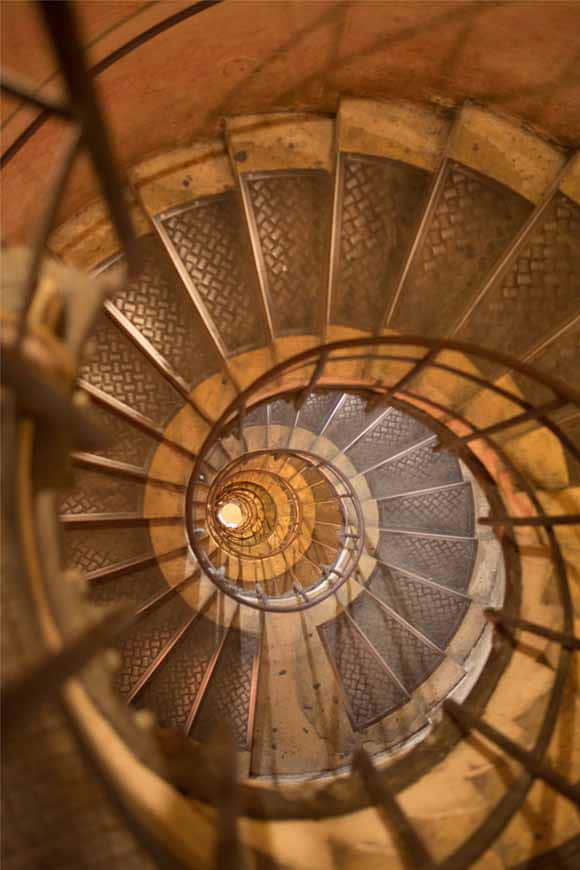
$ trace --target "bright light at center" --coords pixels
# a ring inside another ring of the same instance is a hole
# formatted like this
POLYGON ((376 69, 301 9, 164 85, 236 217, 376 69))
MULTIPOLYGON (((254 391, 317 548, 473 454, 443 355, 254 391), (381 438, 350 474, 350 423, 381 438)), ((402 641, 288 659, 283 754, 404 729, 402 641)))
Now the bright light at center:
POLYGON ((242 510, 238 504, 234 502, 228 502, 219 508, 217 516, 222 525, 228 528, 237 528, 242 524, 243 518, 242 510))

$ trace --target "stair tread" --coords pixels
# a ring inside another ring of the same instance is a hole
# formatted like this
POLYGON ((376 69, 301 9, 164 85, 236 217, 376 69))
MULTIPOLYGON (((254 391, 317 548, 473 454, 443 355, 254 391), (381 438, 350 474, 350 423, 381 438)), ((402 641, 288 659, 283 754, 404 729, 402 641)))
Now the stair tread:
POLYGON ((414 578, 381 564, 377 563, 366 585, 378 597, 424 634, 442 649, 446 648, 470 606, 469 601, 422 583, 414 578))
POLYGON ((461 481, 462 477, 460 465, 454 457, 443 452, 434 452, 432 443, 417 447, 404 455, 367 472, 365 476, 374 497, 378 499, 391 495, 404 495, 406 491, 448 484, 461 481))
POLYGON ((425 170, 389 159, 368 158, 351 154, 342 154, 339 181, 341 185, 341 205, 335 230, 338 258, 335 272, 331 313, 332 322, 371 331, 381 322, 387 310, 389 295, 393 289, 420 215, 429 186, 430 174, 425 170))
POLYGON ((242 217, 234 191, 229 191, 222 194, 200 200, 174 214, 163 217, 161 223, 196 290, 208 315, 230 354, 265 346, 266 336, 259 316, 260 306, 256 283, 248 264, 242 217))
POLYGON ((344 614, 318 628, 328 654, 333 663, 345 697, 350 718, 355 730, 363 730, 395 710, 406 702, 407 696, 367 648, 358 632, 344 614))
POLYGON ((445 178, 429 220, 424 237, 410 267, 391 325, 401 332, 433 336, 444 336, 454 326, 470 298, 478 290, 481 279, 505 250, 531 213, 533 206, 529 201, 495 180, 483 176, 454 161, 449 161, 445 178), (437 305, 426 305, 427 299, 437 299, 437 305), (445 288, 444 296, 439 290, 445 288))
POLYGON ((444 534, 468 536, 473 536, 475 528, 474 505, 471 483, 462 483, 461 485, 414 495, 404 495, 379 501, 377 505, 379 526, 385 528, 399 528, 405 530, 427 531, 444 534))
POLYGON ((477 549, 477 542, 471 539, 457 540, 429 537, 420 537, 416 535, 386 532, 381 532, 376 549, 378 557, 389 565, 404 569, 427 579, 431 579, 458 592, 466 592, 471 578, 477 549))
POLYGON ((158 237, 148 233, 137 241, 136 254, 140 259, 141 267, 138 277, 126 285, 112 297, 113 305, 138 329, 141 334, 184 379, 191 387, 220 369, 221 361, 200 317, 170 261, 158 237), (195 341, 190 340, 195 335, 195 341))

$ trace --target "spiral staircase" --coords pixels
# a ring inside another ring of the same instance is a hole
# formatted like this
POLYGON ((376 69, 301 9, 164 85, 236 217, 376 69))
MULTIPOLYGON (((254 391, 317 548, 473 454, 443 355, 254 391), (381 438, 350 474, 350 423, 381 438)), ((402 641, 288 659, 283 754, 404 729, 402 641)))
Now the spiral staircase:
POLYGON ((579 832, 577 680, 572 650, 577 649, 580 396, 576 390, 580 342, 580 159, 512 120, 467 102, 455 112, 424 104, 344 97, 334 117, 299 112, 228 117, 222 137, 157 155, 131 168, 124 196, 133 243, 126 249, 102 202, 91 204, 52 233, 33 304, 26 309, 26 252, 8 254, 4 323, 11 391, 5 394, 5 717, 6 867, 198 866, 233 867, 514 867, 515 843, 546 814, 550 834, 543 866, 575 866, 579 832), (42 395, 57 383, 73 401, 48 410, 42 395), (9 355, 21 322, 26 370, 9 355), (39 390, 30 386, 35 364, 50 370, 39 390), (23 563, 31 581, 19 583, 23 563))

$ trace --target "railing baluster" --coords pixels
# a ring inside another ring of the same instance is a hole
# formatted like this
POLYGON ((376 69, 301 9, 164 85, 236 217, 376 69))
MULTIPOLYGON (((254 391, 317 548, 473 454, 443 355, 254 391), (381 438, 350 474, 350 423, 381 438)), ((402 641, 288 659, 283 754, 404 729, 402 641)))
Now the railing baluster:
POLYGON ((464 707, 449 699, 442 704, 444 709, 464 731, 476 730, 493 743, 524 766, 527 771, 535 777, 543 780, 559 793, 566 797, 575 805, 580 806, 580 789, 576 786, 569 782, 556 771, 545 763, 537 759, 535 755, 519 746, 487 722, 478 717, 464 707))
POLYGON ((106 514, 61 514, 59 518, 62 524, 70 529, 79 528, 106 528, 110 527, 123 528, 153 525, 170 525, 184 522, 183 515, 146 517, 135 513, 118 513, 106 514))
POLYGON ((493 515, 486 517, 482 517, 478 519, 478 525, 498 527, 504 526, 511 527, 551 527, 561 525, 575 525, 580 524, 580 514, 544 515, 539 516, 527 517, 517 517, 506 515, 493 515))
POLYGON ((434 867, 432 858, 405 812, 386 784, 366 750, 361 745, 353 756, 352 767, 358 773, 375 807, 379 811, 387 829, 394 834, 400 849, 402 861, 408 870, 415 870, 419 868, 423 870, 429 870, 434 867))
POLYGON ((134 623, 135 617, 130 609, 121 607, 100 619, 98 623, 90 626, 77 637, 67 641, 61 650, 35 665, 22 676, 6 683, 2 688, 1 695, 2 715, 3 725, 6 730, 13 728, 32 707, 40 704, 60 689, 65 681, 80 671, 92 657, 134 623))
POLYGON ((117 167, 109 139, 108 128, 103 119, 92 80, 87 71, 77 20, 71 4, 65 0, 37 3, 52 41, 75 115, 79 120, 86 146, 91 156, 94 169, 98 178, 117 234, 126 254, 130 274, 136 270, 134 241, 135 235, 128 208, 125 203, 123 178, 117 167))
POLYGON ((197 692, 193 703, 187 718, 184 728, 185 733, 189 734, 192 728, 210 683, 213 674, 233 622, 237 616, 239 611, 239 606, 238 606, 231 619, 222 631, 220 639, 207 667, 197 692))
POLYGON ((575 650, 580 649, 580 639, 572 634, 557 631, 548 627, 542 626, 532 622, 493 610, 489 609, 485 611, 486 618, 494 625, 504 626, 508 628, 514 628, 537 635, 556 642, 568 649, 575 650))
POLYGON ((443 436, 444 440, 433 449, 436 451, 454 449, 481 438, 486 438, 528 421, 537 419, 545 414, 558 410, 568 404, 568 399, 558 397, 548 402, 505 420, 463 436, 456 436, 450 431, 443 436))
POLYGON ((434 361, 440 350, 433 348, 426 353, 420 360, 416 362, 412 369, 402 377, 382 395, 382 401, 387 401, 409 384, 413 380, 429 365, 434 361))
POLYGON ((128 703, 132 702, 142 690, 158 669, 170 654, 178 643, 200 615, 200 612, 194 612, 183 625, 179 627, 138 679, 130 691, 127 699, 128 703))
POLYGON ((124 462, 110 459, 99 455, 82 452, 75 452, 72 456, 73 466, 90 470, 95 472, 153 485, 176 492, 184 493, 187 488, 183 485, 149 474, 143 469, 124 462))
POLYGON ((13 97, 35 106, 37 108, 58 116, 66 120, 71 120, 73 116, 71 107, 62 101, 56 98, 40 94, 37 88, 34 84, 29 82, 19 75, 3 71, 0 83, 0 89, 13 97))
POLYGON ((297 392, 294 399, 294 404, 297 409, 301 409, 306 400, 320 379, 327 362, 328 356, 328 351, 322 350, 319 356, 308 383, 305 387, 297 392))
POLYGON ((18 318, 16 342, 20 343, 26 331, 26 323, 29 311, 38 283, 42 261, 45 256, 47 242, 55 221, 58 210, 67 182, 79 152, 82 140, 82 131, 75 127, 72 137, 67 145, 48 197, 48 202, 37 230, 32 249, 31 259, 27 271, 22 297, 22 306, 18 318))

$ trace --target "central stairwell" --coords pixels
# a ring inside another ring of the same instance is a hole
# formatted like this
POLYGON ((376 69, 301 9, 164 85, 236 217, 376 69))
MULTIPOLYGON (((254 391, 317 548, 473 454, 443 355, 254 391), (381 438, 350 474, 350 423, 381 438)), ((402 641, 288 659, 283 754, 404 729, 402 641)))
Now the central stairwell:
MULTIPOLYGON (((227 118, 223 139, 156 156, 130 170, 129 200, 143 269, 103 305, 79 374, 79 387, 109 442, 102 449, 73 455, 76 477, 59 504, 66 563, 86 575, 88 600, 96 606, 129 601, 139 618, 119 639, 114 690, 164 746, 179 746, 180 758, 201 759, 220 722, 233 734, 246 809, 251 808, 244 841, 280 866, 327 867, 401 858, 351 772, 352 755, 362 747, 402 794, 408 814, 420 821, 437 861, 453 854, 501 800, 512 772, 485 762, 450 729, 441 737, 443 701, 467 699, 530 750, 540 732, 550 685, 547 673, 528 680, 529 659, 518 649, 499 655, 486 611, 507 607, 561 630, 563 612, 533 530, 521 532, 518 553, 488 522, 499 509, 494 490, 504 474, 491 448, 476 439, 462 452, 447 451, 449 427, 469 442, 471 427, 499 425, 497 444, 536 487, 543 505, 577 500, 578 469, 543 418, 532 417, 502 432, 503 421, 550 398, 545 384, 505 365, 503 353, 567 383, 577 370, 580 332, 580 161, 519 124, 468 103, 455 114, 435 107, 348 98, 333 118, 300 113, 227 118), (293 818, 314 819, 301 848, 286 834, 268 845, 267 821, 291 827, 293 818), (331 825, 337 819, 355 819, 363 832, 356 843, 331 825), (486 348, 484 357, 465 348, 486 348)), ((51 251, 64 262, 100 274, 125 269, 115 236, 99 202, 63 225, 51 238, 51 251)), ((562 400, 554 418, 572 445, 578 445, 578 411, 562 400)), ((184 763, 174 778, 193 801, 201 796, 184 763)), ((510 508, 522 504, 521 494, 506 485, 501 494, 510 508)), ((538 641, 537 659, 554 660, 553 650, 538 641)), ((573 810, 564 808, 558 823, 565 830, 573 810)))

